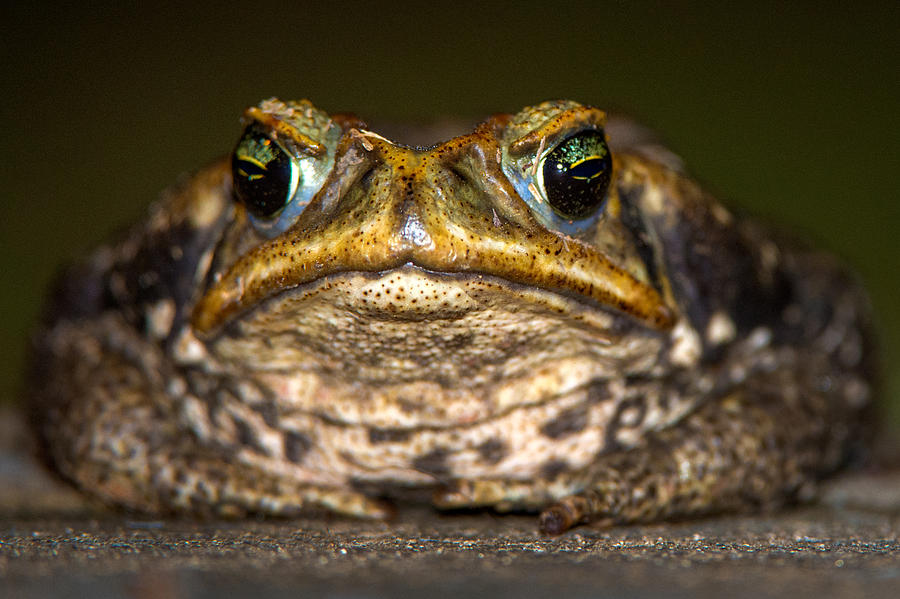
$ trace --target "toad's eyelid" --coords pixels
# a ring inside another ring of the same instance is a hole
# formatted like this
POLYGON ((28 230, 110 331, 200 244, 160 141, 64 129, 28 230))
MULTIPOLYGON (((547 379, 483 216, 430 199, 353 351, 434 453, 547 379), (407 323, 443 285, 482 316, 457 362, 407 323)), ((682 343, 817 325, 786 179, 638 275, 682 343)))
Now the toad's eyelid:
POLYGON ((606 123, 607 118, 605 112, 595 108, 582 107, 565 110, 545 123, 510 143, 508 149, 509 154, 515 159, 531 153, 541 154, 545 148, 552 148, 553 142, 577 130, 593 129, 602 130, 606 123))
POLYGON ((267 129, 274 138, 276 142, 283 146, 295 159, 307 156, 320 157, 328 153, 325 145, 315 141, 275 115, 263 111, 258 107, 250 107, 245 112, 242 120, 246 126, 254 122, 267 129))

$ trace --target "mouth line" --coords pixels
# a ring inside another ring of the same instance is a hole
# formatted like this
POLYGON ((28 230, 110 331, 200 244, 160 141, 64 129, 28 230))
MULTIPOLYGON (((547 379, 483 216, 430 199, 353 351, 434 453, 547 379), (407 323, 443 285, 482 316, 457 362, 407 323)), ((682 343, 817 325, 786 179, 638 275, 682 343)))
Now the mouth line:
MULTIPOLYGON (((359 277, 370 282, 376 282, 393 275, 413 276, 423 281, 429 280, 438 285, 447 285, 449 279, 458 285, 474 285, 481 292, 506 293, 531 300, 561 314, 574 312, 573 307, 577 306, 581 315, 595 314, 595 319, 588 316, 584 319, 591 322, 601 315, 618 314, 628 317, 650 328, 662 330, 670 328, 674 322, 674 316, 653 289, 642 285, 639 291, 647 293, 637 297, 633 303, 624 305, 604 300, 593 283, 588 282, 586 288, 562 275, 548 285, 545 277, 531 276, 527 273, 516 273, 524 276, 511 277, 494 269, 458 269, 436 268, 431 264, 422 264, 412 260, 375 268, 334 268, 300 280, 293 281, 281 279, 281 285, 266 290, 264 294, 247 293, 243 285, 236 285, 237 295, 224 294, 221 286, 215 286, 202 297, 195 308, 192 321, 194 329, 202 335, 210 335, 234 319, 256 307, 287 293, 309 291, 329 281, 359 277)), ((395 318, 418 314, 426 318, 428 314, 436 314, 442 310, 426 308, 427 302, 417 305, 415 300, 404 302, 376 298, 377 292, 373 291, 370 297, 358 297, 355 306, 364 306, 369 315, 382 314, 395 318)), ((465 312, 466 308, 443 308, 444 312, 465 312)), ((609 319, 599 318, 604 323, 609 319)))

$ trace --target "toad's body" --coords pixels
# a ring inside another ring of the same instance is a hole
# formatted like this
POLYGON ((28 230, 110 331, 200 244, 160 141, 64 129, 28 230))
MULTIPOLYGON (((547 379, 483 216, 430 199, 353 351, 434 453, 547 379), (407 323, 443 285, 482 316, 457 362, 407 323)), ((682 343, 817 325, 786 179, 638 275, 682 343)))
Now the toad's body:
POLYGON ((860 415, 869 402, 865 300, 828 256, 786 247, 764 230, 731 215, 676 169, 651 160, 647 147, 604 139, 604 113, 570 102, 549 103, 485 121, 474 132, 424 150, 395 145, 347 115, 330 116, 307 104, 270 100, 246 112, 247 128, 231 160, 197 173, 155 205, 147 221, 118 244, 104 248, 63 278, 36 342, 32 406, 49 457, 62 474, 107 501, 142 510, 290 514, 316 507, 359 516, 384 516, 383 498, 429 493, 437 506, 543 510, 543 529, 554 533, 584 520, 633 521, 779 503, 804 492, 817 477, 839 465, 860 435, 860 415))

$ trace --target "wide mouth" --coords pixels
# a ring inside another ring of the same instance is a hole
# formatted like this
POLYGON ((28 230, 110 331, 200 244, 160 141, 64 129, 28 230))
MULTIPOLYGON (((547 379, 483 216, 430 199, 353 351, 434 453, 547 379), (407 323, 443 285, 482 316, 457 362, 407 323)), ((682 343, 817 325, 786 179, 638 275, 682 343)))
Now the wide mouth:
POLYGON ((459 292, 462 287, 504 291, 496 297, 527 298, 546 309, 562 314, 576 315, 586 323, 594 319, 604 323, 609 314, 614 313, 653 329, 668 329, 673 323, 675 316, 655 289, 637 280, 596 251, 571 241, 561 244, 556 254, 516 251, 497 243, 474 246, 467 251, 464 260, 447 261, 446 256, 435 252, 419 252, 417 248, 389 255, 390 247, 377 257, 354 252, 345 247, 305 247, 302 254, 282 260, 284 251, 281 244, 259 248, 238 260, 199 301, 193 316, 194 328, 202 335, 210 335, 239 316, 270 300, 276 300, 287 292, 302 295, 309 289, 326 288, 338 281, 356 281, 367 293, 349 294, 353 299, 345 308, 372 313, 376 309, 390 318, 420 319, 438 316, 451 299, 437 297, 435 289, 448 284, 459 292), (362 281, 375 281, 386 289, 371 288, 362 281), (406 284, 390 283, 392 275, 406 284), (435 302, 444 302, 438 309, 435 302))
MULTIPOLYGON (((579 294, 560 289, 546 289, 481 272, 439 272, 423 268, 412 263, 406 263, 396 268, 380 271, 348 271, 334 273, 273 293, 241 314, 240 320, 263 318, 275 328, 293 329, 298 322, 322 317, 324 311, 347 314, 347 326, 343 330, 382 322, 402 326, 409 322, 412 328, 425 321, 447 323, 468 319, 481 328, 496 325, 488 319, 479 320, 478 313, 500 309, 510 313, 568 321, 599 334, 614 327, 617 321, 635 323, 634 319, 579 294)), ((226 323, 225 330, 234 325, 226 323)))

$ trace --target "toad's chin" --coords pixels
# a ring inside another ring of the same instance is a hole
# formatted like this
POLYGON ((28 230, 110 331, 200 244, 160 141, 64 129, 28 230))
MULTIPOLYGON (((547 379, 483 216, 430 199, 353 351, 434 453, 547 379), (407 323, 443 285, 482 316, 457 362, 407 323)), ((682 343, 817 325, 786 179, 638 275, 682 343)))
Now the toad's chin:
POLYGON ((315 371, 327 376, 382 384, 399 381, 434 381, 446 386, 472 386, 506 378, 555 361, 581 355, 606 364, 638 359, 640 353, 653 360, 658 344, 666 335, 614 310, 590 305, 586 301, 484 275, 437 274, 408 265, 383 273, 341 273, 278 293, 232 320, 206 342, 217 356, 255 371, 294 370, 315 371))

